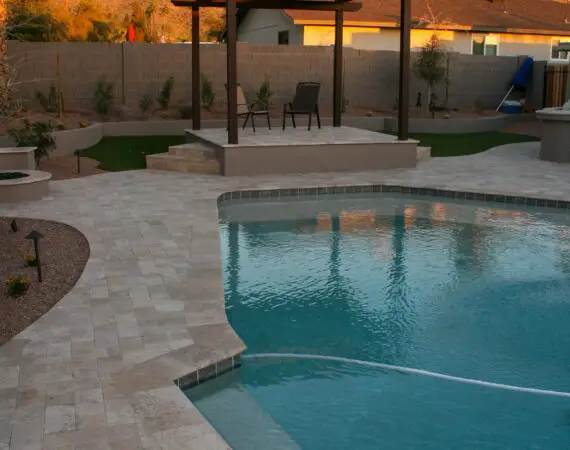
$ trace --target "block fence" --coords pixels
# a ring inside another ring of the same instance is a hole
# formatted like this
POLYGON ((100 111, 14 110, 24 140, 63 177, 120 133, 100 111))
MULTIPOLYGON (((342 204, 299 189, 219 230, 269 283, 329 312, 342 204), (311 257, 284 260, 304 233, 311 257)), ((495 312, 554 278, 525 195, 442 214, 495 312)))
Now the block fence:
MULTIPOLYGON (((57 78, 57 54, 60 59, 60 76, 65 105, 69 108, 91 106, 97 80, 103 77, 115 83, 115 104, 138 108, 139 101, 146 93, 157 95, 168 76, 174 76, 173 105, 189 104, 191 96, 191 46, 186 44, 102 43, 26 43, 10 41, 8 45, 9 56, 19 71, 21 97, 33 101, 36 90, 46 91, 57 78)), ((332 105, 332 75, 333 47, 286 46, 238 44, 238 79, 248 96, 253 96, 265 78, 269 78, 273 93, 272 102, 279 103, 291 99, 297 81, 318 81, 322 83, 321 103, 325 106, 332 105)), ((450 53, 447 62, 447 82, 440 83, 436 90, 440 102, 447 99, 450 108, 467 109, 496 106, 506 92, 509 83, 524 57, 501 57, 466 55, 450 53)), ((344 60, 345 74, 345 99, 353 107, 387 110, 392 109, 397 99, 398 85, 398 52, 384 51, 366 51, 346 48, 344 60)), ((225 45, 201 45, 202 72, 213 84, 217 106, 225 107, 225 84, 226 64, 225 45)), ((425 90, 421 80, 414 76, 411 85, 411 98, 414 104, 417 92, 425 90)))

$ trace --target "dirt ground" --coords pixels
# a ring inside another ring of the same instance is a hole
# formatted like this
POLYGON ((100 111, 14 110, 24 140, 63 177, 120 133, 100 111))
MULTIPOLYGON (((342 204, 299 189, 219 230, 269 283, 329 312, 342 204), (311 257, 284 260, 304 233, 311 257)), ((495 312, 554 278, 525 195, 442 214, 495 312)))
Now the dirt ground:
POLYGON ((12 218, 0 217, 0 345, 1 345, 34 322, 50 309, 73 287, 83 271, 90 253, 89 244, 83 235, 75 229, 64 224, 50 221, 16 218, 17 232, 12 231, 11 226, 12 218), (45 236, 39 241, 40 258, 43 278, 41 284, 37 278, 37 268, 28 266, 25 258, 30 255, 34 255, 33 243, 25 237, 34 229, 45 236), (29 280, 30 286, 26 293, 17 297, 10 297, 6 291, 6 279, 16 275, 22 276, 29 280))
MULTIPOLYGON (((40 121, 45 122, 50 122, 55 126, 60 126, 64 129, 71 129, 80 128, 82 124, 87 125, 97 122, 101 122, 101 118, 96 115, 94 111, 90 109, 66 111, 61 117, 56 113, 46 113, 31 109, 21 116, 32 122, 40 121)), ((178 108, 174 107, 166 111, 156 110, 149 114, 144 116, 138 111, 124 107, 120 107, 115 110, 108 120, 113 121, 177 120, 181 119, 178 108)), ((345 115, 361 117, 396 116, 398 111, 392 109, 378 110, 348 106, 345 115)), ((453 111, 436 113, 436 118, 472 118, 502 115, 491 110, 477 111, 453 111)), ((202 109, 201 114, 202 120, 226 119, 226 112, 223 107, 215 106, 209 111, 202 109)), ((9 130, 21 125, 21 118, 16 120, 0 125, 0 135, 7 135, 9 130)), ((270 108, 271 116, 275 118, 281 118, 282 110, 280 105, 274 105, 270 108)), ((410 107, 410 117, 426 117, 425 111, 410 107)), ((322 106, 320 111, 321 117, 332 117, 332 108, 328 106, 322 106)))

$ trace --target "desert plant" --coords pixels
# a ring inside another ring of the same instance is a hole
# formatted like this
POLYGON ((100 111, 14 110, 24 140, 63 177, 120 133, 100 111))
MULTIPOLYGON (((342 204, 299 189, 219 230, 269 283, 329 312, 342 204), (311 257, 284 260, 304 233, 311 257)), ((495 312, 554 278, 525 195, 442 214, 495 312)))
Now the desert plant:
POLYGON ((52 83, 48 91, 47 95, 40 91, 36 91, 36 98, 44 110, 51 113, 56 112, 63 112, 64 106, 63 94, 61 92, 59 95, 59 100, 56 86, 52 83))
POLYGON ((150 111, 153 106, 154 102, 154 100, 153 96, 149 93, 143 95, 139 101, 139 108, 143 115, 147 115, 150 111))
POLYGON ((94 98, 94 104, 95 110, 100 116, 104 118, 108 118, 111 111, 114 99, 114 93, 115 83, 109 82, 103 77, 98 82, 96 86, 94 98))
POLYGON ((50 152, 56 148, 55 140, 51 134, 54 130, 52 124, 49 122, 31 122, 27 120, 23 120, 21 128, 13 128, 8 131, 9 135, 16 141, 18 147, 35 147, 34 157, 37 165, 40 161, 43 157, 49 157, 50 152))
POLYGON ((180 106, 179 111, 180 117, 183 119, 191 119, 193 114, 193 109, 191 105, 186 105, 181 107, 180 106))
POLYGON ((19 275, 15 275, 8 278, 5 283, 6 289, 7 294, 12 297, 16 297, 23 294, 28 290, 30 283, 27 279, 19 275))
POLYGON ((174 77, 170 76, 164 83, 162 88, 157 99, 158 104, 160 105, 161 109, 166 110, 169 106, 174 85, 174 77))
POLYGON ((202 73, 201 90, 201 96, 202 106, 209 112, 214 103, 215 98, 215 94, 213 90, 213 86, 211 81, 202 73))
POLYGON ((26 265, 32 267, 36 267, 38 264, 38 260, 35 255, 27 255, 25 259, 26 261, 26 265))
POLYGON ((342 108, 341 112, 344 114, 348 111, 349 101, 343 94, 342 108))
POLYGON ((482 101, 478 99, 474 101, 474 109, 477 114, 483 114, 485 107, 482 101))
POLYGON ((257 102, 265 108, 268 108, 270 98, 273 94, 270 87, 270 83, 268 78, 265 78, 259 89, 256 93, 256 98, 257 102))
POLYGON ((414 72, 425 82, 427 89, 427 93, 425 106, 429 112, 433 89, 438 83, 444 79, 446 69, 445 64, 446 54, 445 50, 437 33, 433 33, 431 37, 427 40, 421 49, 414 64, 414 72))

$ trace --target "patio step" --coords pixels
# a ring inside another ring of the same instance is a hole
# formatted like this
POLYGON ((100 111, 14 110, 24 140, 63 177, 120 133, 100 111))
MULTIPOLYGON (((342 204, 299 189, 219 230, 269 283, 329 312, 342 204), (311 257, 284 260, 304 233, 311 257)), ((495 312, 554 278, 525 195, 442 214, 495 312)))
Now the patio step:
POLYGON ((184 144, 180 145, 170 146, 168 152, 171 155, 176 156, 183 157, 189 160, 200 161, 205 161, 215 159, 215 153, 213 149, 201 144, 197 143, 193 143, 189 144, 184 144))
POLYGON ((431 158, 431 147, 418 146, 417 149, 417 162, 420 162, 425 161, 431 158))
POLYGON ((219 162, 215 159, 209 159, 197 160, 193 157, 179 156, 168 153, 162 153, 164 154, 146 155, 147 169, 162 170, 185 173, 193 173, 219 175, 220 173, 220 167, 219 162))

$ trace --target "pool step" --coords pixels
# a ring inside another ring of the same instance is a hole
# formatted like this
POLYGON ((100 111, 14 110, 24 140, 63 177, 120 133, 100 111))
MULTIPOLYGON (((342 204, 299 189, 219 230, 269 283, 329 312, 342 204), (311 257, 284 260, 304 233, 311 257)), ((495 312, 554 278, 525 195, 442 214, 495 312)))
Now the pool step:
POLYGON ((418 146, 417 149, 417 163, 428 160, 431 158, 431 147, 418 146))
POLYGON ((147 155, 146 157, 147 169, 169 171, 187 173, 194 173, 216 175, 220 175, 220 164, 216 159, 207 157, 203 155, 193 154, 189 156, 180 156, 176 154, 166 153, 161 154, 147 155))
POLYGON ((224 439, 236 448, 247 449, 296 450, 302 449, 300 447, 242 386, 238 371, 233 372, 203 383, 186 392, 193 403, 224 439))

